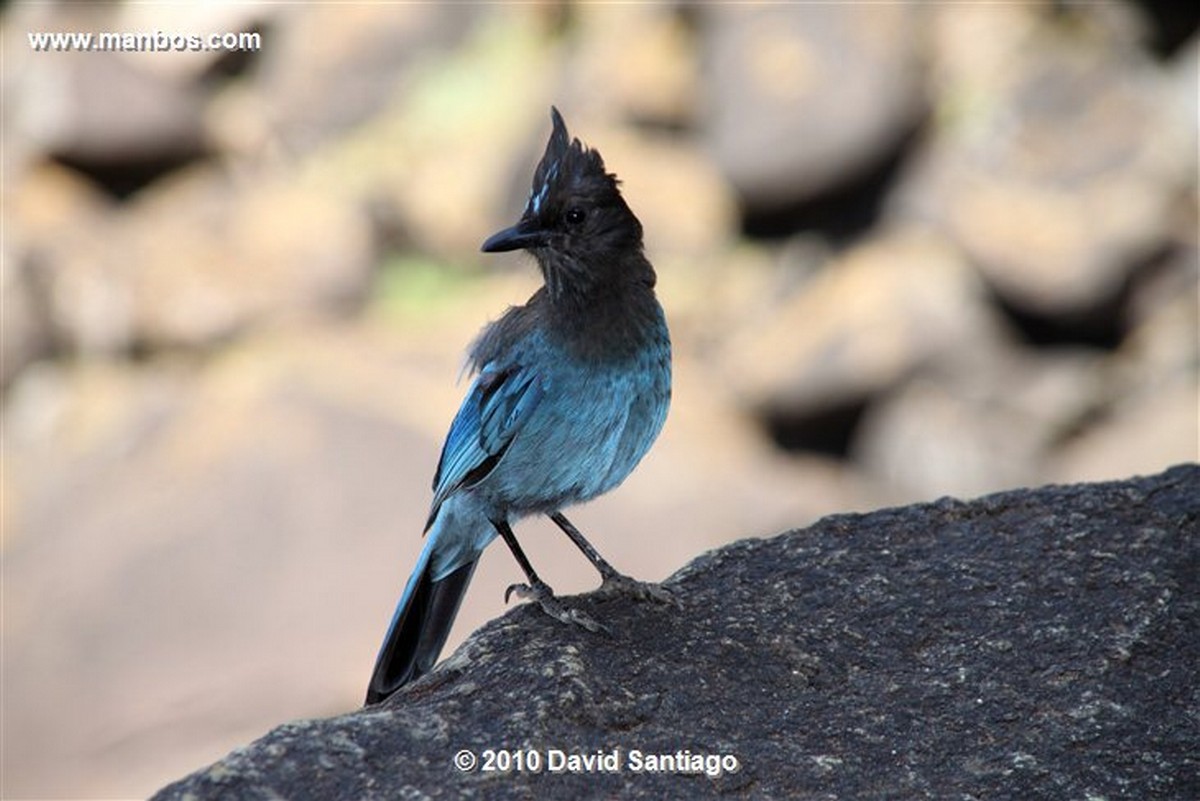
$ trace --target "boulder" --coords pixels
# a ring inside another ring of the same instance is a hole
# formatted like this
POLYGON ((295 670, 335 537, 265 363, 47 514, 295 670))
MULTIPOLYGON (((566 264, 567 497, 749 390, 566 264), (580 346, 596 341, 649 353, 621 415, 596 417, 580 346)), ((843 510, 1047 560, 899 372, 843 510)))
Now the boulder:
POLYGON ((969 502, 955 500, 825 519, 810 528, 763 540, 745 540, 703 555, 666 582, 679 607, 595 594, 568 599, 611 627, 611 636, 566 627, 526 605, 483 627, 437 669, 379 705, 327 719, 291 722, 155 794, 154 799, 612 798, 716 797, 863 798, 867 797, 1180 798, 1194 785, 1200 741, 1192 668, 1200 658, 1195 622, 1200 608, 1200 467, 1191 463, 1150 478, 1009 492, 969 502))
POLYGON ((913 5, 803 4, 716 4, 703 6, 701 54, 706 87, 707 137, 716 163, 751 211, 766 212, 798 204, 853 179, 882 160, 901 143, 925 109, 918 50, 917 22, 922 11, 913 5))
POLYGON ((720 362, 729 386, 735 387, 749 406, 792 419, 819 415, 830 408, 861 401, 898 385, 924 364, 960 360, 962 354, 987 352, 1000 337, 997 321, 988 308, 980 281, 956 249, 938 234, 916 227, 898 227, 880 232, 868 240, 831 258, 817 273, 777 301, 776 306, 742 325, 720 349, 720 362))
POLYGON ((891 206, 900 217, 920 217, 943 228, 960 245, 1002 301, 1020 313, 1060 321, 1065 317, 1084 328, 1100 326, 1134 271, 1166 246, 1171 236, 1171 210, 1196 173, 1194 98, 1188 115, 1187 84, 1120 37, 1096 31, 1070 29, 1069 19, 1046 15, 1031 5, 980 5, 943 9, 931 35, 937 125, 891 206))

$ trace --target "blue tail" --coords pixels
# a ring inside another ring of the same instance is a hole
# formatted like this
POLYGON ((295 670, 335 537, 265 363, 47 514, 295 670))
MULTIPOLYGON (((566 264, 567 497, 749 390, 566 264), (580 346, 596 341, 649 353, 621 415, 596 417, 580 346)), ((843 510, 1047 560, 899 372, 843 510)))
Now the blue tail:
POLYGON ((432 669, 447 638, 477 562, 477 556, 441 578, 435 578, 431 557, 437 537, 437 531, 431 533, 402 595, 379 653, 367 692, 366 701, 368 705, 380 702, 404 685, 432 669))

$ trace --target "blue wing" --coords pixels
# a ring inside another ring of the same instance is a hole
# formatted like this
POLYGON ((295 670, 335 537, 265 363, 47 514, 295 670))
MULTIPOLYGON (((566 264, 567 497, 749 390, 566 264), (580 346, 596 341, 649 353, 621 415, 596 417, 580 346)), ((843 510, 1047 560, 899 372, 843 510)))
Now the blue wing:
POLYGON ((488 475, 500 460, 517 433, 541 400, 544 393, 543 383, 535 372, 518 365, 500 368, 489 362, 473 381, 448 433, 433 482, 434 497, 426 531, 432 523, 442 502, 458 488, 476 484, 488 475))

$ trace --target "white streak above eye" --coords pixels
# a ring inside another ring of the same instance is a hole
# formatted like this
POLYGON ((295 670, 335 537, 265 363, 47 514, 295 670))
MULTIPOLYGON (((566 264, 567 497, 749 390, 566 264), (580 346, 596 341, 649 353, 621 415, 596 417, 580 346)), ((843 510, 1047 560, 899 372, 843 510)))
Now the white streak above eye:
POLYGON ((530 213, 535 216, 541 214, 541 207, 549 191, 550 185, 558 174, 559 162, 554 162, 548 170, 544 179, 536 193, 531 190, 530 197, 527 203, 527 208, 530 213))

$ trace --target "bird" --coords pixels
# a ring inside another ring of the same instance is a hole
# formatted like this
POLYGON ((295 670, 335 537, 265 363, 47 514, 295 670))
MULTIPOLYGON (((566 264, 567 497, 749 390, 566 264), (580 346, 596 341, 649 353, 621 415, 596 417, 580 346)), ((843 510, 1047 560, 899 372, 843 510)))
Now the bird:
POLYGON ((644 457, 664 426, 671 400, 671 342, 665 315, 655 293, 656 273, 644 252, 642 224, 623 199, 616 176, 607 172, 601 154, 570 135, 559 110, 551 106, 551 135, 534 173, 531 190, 518 223, 485 239, 482 252, 528 251, 537 262, 543 281, 530 298, 485 326, 468 350, 467 371, 473 377, 446 437, 433 480, 433 496, 424 534, 426 540, 391 620, 369 682, 365 704, 377 704, 434 667, 483 550, 498 536, 506 543, 528 582, 510 586, 505 593, 530 600, 555 619, 596 631, 606 627, 558 599, 534 569, 512 531, 514 521, 537 514, 547 515, 583 553, 601 575, 601 589, 659 601, 673 601, 667 589, 631 578, 613 568, 561 511, 611 491, 625 480, 644 457))

